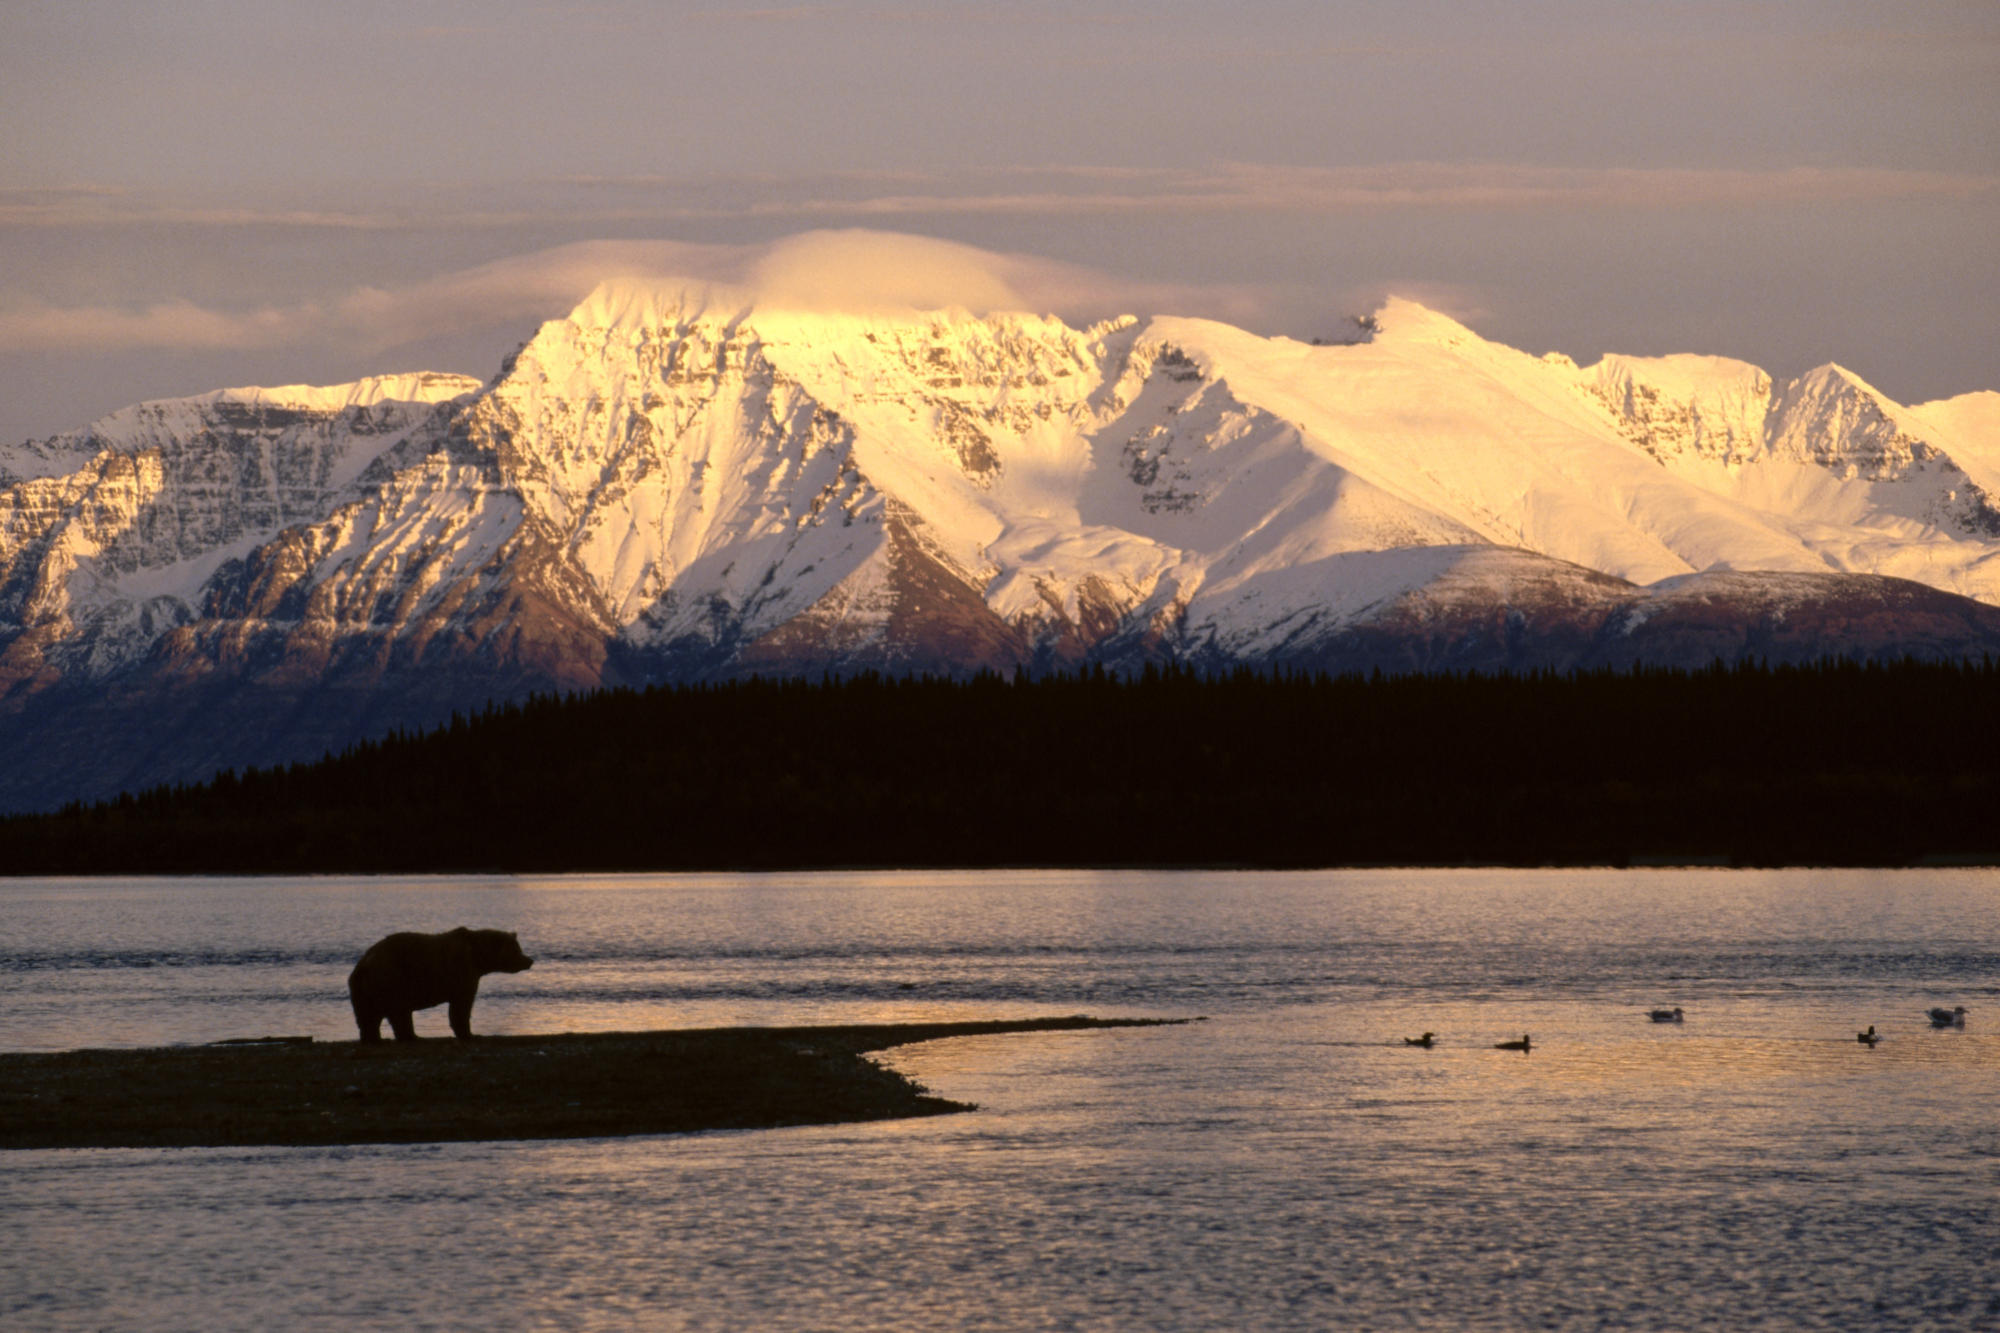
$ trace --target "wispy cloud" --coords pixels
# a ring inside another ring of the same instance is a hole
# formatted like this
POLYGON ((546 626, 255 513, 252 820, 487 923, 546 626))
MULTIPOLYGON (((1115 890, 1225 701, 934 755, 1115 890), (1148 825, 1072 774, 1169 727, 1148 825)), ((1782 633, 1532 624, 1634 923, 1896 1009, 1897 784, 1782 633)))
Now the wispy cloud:
POLYGON ((482 229, 560 226, 568 230, 742 220, 866 221, 933 216, 1215 215, 1273 213, 1340 215, 1402 211, 1459 212, 1747 208, 1870 200, 1983 198, 2000 192, 2000 175, 1883 168, 1803 166, 1769 169, 1547 167, 1521 164, 1415 162, 1341 167, 1230 163, 1199 169, 1061 166, 954 172, 879 170, 792 176, 580 175, 497 190, 447 187, 416 192, 387 208, 227 205, 91 187, 0 192, 0 226, 99 227, 156 225, 374 230, 482 229))
POLYGON ((1500 303, 1488 289, 1476 284, 1444 282, 1423 278, 1400 278, 1376 281, 1346 289, 1342 294, 1343 308, 1359 312, 1378 309, 1390 296, 1413 301, 1468 325, 1480 324, 1494 315, 1500 303))
POLYGON ((1488 210, 1662 209, 1921 197, 1973 197, 1993 193, 2000 181, 1991 176, 1886 169, 1798 167, 1772 171, 1695 169, 1555 168, 1509 165, 1409 163, 1380 166, 1327 168, 1230 164, 1207 171, 1068 173, 1091 188, 962 192, 940 189, 859 196, 765 201, 747 207, 755 215, 885 216, 930 213, 956 214, 1207 213, 1285 212, 1333 214, 1399 210, 1471 211, 1488 210))
POLYGON ((204 308, 186 300, 129 308, 102 306, 59 307, 37 302, 21 302, 0 310, 0 351, 119 351, 141 348, 208 349, 243 349, 296 339, 312 314, 310 307, 226 311, 204 308))
POLYGON ((607 242, 578 244, 461 270, 396 288, 365 286, 326 298, 247 308, 205 306, 184 300, 135 307, 54 305, 30 300, 0 301, 0 351, 103 351, 136 349, 254 349, 313 343, 374 351, 468 328, 510 321, 531 323, 562 314, 596 283, 610 277, 654 275, 678 268, 696 271, 714 265, 706 247, 659 242, 607 242))
POLYGON ((375 353, 422 340, 506 324, 528 327, 565 314, 601 282, 624 280, 660 287, 701 288, 707 300, 792 308, 1019 309, 1085 320, 1125 311, 1195 313, 1245 321, 1259 311, 1266 294, 1244 285, 1134 282, 1089 268, 914 236, 849 230, 808 232, 763 246, 700 245, 666 241, 594 241, 562 246, 446 274, 400 287, 367 287, 293 304, 230 310, 178 301, 128 308, 98 305, 61 307, 34 301, 0 301, 0 351, 71 351, 263 349, 304 344, 375 353))
POLYGON ((860 172, 801 179, 780 178, 684 180, 655 176, 577 178, 568 183, 600 192, 625 191, 625 203, 589 212, 601 221, 786 218, 876 218, 922 215, 1224 214, 1285 212, 1330 215, 1404 210, 1453 212, 1606 209, 1658 210, 1697 207, 1742 207, 1897 198, 1975 198, 2000 192, 2000 176, 1917 170, 1804 166, 1775 169, 1580 168, 1506 164, 1412 162, 1362 166, 1326 167, 1231 163, 1200 169, 1071 166, 1025 167, 965 173, 860 172), (694 197, 719 193, 741 196, 727 201, 694 197))
POLYGON ((265 207, 192 203, 145 192, 98 185, 73 185, 64 187, 0 189, 0 227, 74 228, 175 225, 218 228, 256 226, 385 230, 409 226, 413 218, 406 212, 368 212, 296 207, 265 207))

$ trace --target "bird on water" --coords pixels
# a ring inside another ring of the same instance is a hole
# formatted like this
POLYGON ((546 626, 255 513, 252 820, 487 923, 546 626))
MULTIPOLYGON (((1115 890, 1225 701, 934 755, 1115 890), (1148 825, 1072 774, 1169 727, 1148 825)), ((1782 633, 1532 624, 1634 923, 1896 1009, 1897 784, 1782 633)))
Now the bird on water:
POLYGON ((1649 1014, 1650 1020, 1655 1023, 1680 1023, 1684 1021, 1683 1011, 1679 1006, 1671 1009, 1652 1009, 1649 1014))
POLYGON ((1939 1007, 1928 1009, 1929 1020, 1933 1028, 1964 1027, 1967 1010, 1964 1006, 1956 1006, 1949 1010, 1939 1007))
POLYGON ((1857 1033, 1857 1041, 1872 1048, 1880 1039, 1876 1032, 1873 1024, 1865 1031, 1857 1033))
POLYGON ((1531 1038, 1527 1033, 1518 1041, 1511 1041, 1496 1043, 1494 1048, 1502 1050, 1516 1050, 1527 1052, 1531 1050, 1531 1038))
POLYGON ((1407 1046, 1419 1047, 1428 1049, 1434 1045, 1434 1033, 1426 1031, 1419 1037, 1406 1037, 1402 1039, 1407 1046))

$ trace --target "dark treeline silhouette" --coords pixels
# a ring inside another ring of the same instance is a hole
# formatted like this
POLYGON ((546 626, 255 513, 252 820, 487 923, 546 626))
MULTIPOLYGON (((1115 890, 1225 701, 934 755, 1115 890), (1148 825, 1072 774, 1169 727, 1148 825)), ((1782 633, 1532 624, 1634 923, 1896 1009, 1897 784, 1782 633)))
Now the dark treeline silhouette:
POLYGON ((0 864, 9 874, 1075 865, 1625 864, 1637 860, 1883 865, 2000 853, 2000 667, 1908 663, 1562 675, 1339 678, 1241 673, 1212 678, 1167 668, 1125 680, 1100 672, 1048 678, 765 680, 529 699, 420 734, 396 733, 326 759, 0 821, 0 864))

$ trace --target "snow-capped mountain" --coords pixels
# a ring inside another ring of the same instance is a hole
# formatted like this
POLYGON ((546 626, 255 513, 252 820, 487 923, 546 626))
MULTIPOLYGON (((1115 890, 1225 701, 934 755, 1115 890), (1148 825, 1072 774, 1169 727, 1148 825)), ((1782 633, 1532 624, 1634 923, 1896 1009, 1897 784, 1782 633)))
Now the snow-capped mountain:
POLYGON ((1125 318, 1081 329, 1032 315, 802 310, 713 287, 612 283, 539 331, 486 385, 449 375, 393 375, 343 387, 234 390, 129 408, 77 433, 0 450, 0 761, 0 803, 17 805, 295 757, 526 690, 762 672, 1043 668, 1156 660, 1343 668, 1527 667, 2000 651, 2000 394, 1904 408, 1835 365, 1780 384, 1754 366, 1713 357, 1605 358, 1589 368, 1492 344, 1436 311, 1393 300, 1341 343, 1312 346, 1199 320, 1125 318))

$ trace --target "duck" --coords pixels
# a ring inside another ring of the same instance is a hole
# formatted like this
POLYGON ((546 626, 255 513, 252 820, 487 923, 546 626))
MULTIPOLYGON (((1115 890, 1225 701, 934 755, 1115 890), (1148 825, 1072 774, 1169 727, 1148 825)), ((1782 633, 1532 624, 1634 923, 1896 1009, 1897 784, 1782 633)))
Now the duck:
POLYGON ((1650 1020, 1655 1023, 1680 1023, 1684 1021, 1683 1011, 1679 1006, 1671 1009, 1652 1009, 1649 1014, 1650 1020))
POLYGON ((1404 1045, 1429 1049, 1434 1045, 1434 1033, 1426 1031, 1419 1037, 1412 1038, 1408 1037, 1403 1038, 1404 1045))
POLYGON ((1526 1053, 1531 1050, 1531 1037, 1525 1033, 1520 1040, 1496 1043, 1494 1048, 1502 1050, 1518 1050, 1526 1053))
POLYGON ((1964 1027, 1966 1011, 1965 1006, 1956 1006, 1949 1010, 1939 1007, 1933 1007, 1928 1010, 1928 1017, 1933 1028, 1964 1027))
POLYGON ((1873 1024, 1865 1031, 1857 1033, 1857 1041, 1871 1048, 1880 1040, 1873 1024))

